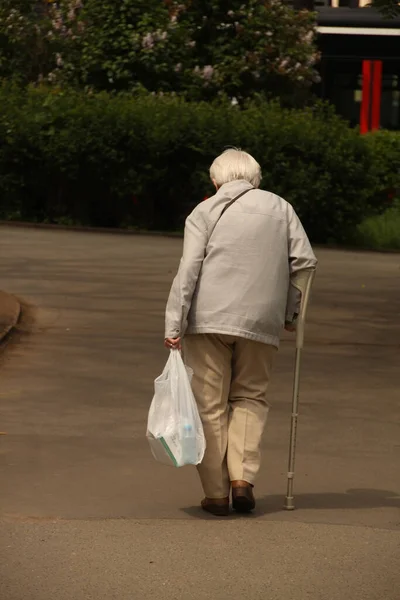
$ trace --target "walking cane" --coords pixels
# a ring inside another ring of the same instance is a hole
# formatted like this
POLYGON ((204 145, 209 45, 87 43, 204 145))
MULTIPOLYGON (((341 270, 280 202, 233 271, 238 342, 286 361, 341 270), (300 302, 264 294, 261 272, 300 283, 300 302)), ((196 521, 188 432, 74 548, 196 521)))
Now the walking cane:
POLYGON ((293 491, 296 445, 299 399, 299 386, 300 378, 301 356, 304 343, 304 335, 306 314, 310 296, 311 289, 315 273, 315 269, 304 269, 294 276, 292 283, 301 293, 301 302, 296 331, 296 351, 294 377, 292 404, 291 426, 288 467, 287 493, 284 506, 284 510, 295 510, 293 491))

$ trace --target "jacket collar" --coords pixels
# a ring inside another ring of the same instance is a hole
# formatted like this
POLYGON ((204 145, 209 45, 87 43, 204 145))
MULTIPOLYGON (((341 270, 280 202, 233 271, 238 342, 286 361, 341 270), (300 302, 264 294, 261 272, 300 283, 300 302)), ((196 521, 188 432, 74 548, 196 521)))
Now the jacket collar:
POLYGON ((216 196, 225 197, 232 199, 236 196, 243 192, 254 188, 254 186, 245 180, 235 180, 222 185, 217 192, 216 196))

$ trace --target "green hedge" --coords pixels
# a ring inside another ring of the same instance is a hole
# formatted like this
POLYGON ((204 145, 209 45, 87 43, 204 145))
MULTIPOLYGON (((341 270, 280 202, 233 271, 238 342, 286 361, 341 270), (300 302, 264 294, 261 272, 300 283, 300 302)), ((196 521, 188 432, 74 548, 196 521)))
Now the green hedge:
POLYGON ((241 110, 228 104, 187 103, 176 98, 112 96, 107 94, 89 95, 77 92, 40 89, 21 90, 4 86, 0 90, 0 218, 117 227, 136 227, 166 230, 180 229, 187 212, 205 196, 214 193, 208 178, 208 168, 215 156, 228 146, 239 146, 254 154, 262 165, 264 177, 262 186, 281 195, 295 206, 314 242, 341 241, 364 217, 383 209, 381 192, 386 189, 389 178, 391 154, 382 136, 379 141, 385 148, 376 160, 377 137, 371 142, 350 128, 327 107, 320 107, 298 111, 284 110, 273 104, 252 104, 241 110))
POLYGON ((383 214, 368 218, 358 225, 349 241, 353 245, 369 249, 380 250, 400 250, 400 203, 396 203, 392 207, 387 209, 383 214))
POLYGON ((397 195, 398 198, 400 191, 400 132, 382 130, 368 134, 363 138, 374 158, 374 163, 375 177, 378 183, 378 186, 382 193, 381 198, 384 203, 390 200, 394 200, 397 195))

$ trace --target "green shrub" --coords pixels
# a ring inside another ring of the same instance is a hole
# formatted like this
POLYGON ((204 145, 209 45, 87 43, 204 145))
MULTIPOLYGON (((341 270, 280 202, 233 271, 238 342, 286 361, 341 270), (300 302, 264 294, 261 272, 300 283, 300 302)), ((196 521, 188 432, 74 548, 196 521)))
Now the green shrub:
POLYGON ((381 250, 400 250, 400 204, 397 204, 380 215, 368 218, 358 225, 354 235, 350 241, 363 248, 381 250))
POLYGON ((374 158, 374 169, 376 196, 377 202, 382 206, 386 207, 392 203, 400 194, 400 132, 382 130, 367 134, 363 138, 374 158))
POLYGON ((112 95, 105 93, 91 95, 65 90, 30 89, 24 90, 3 86, 0 90, 0 218, 55 222, 69 222, 99 226, 116 226, 169 230, 180 228, 188 211, 213 190, 208 177, 208 168, 215 156, 228 146, 239 146, 254 154, 262 165, 264 177, 262 186, 281 195, 295 206, 314 242, 343 241, 364 217, 379 211, 381 207, 376 199, 381 163, 377 167, 374 146, 324 106, 297 111, 281 109, 278 105, 261 102, 250 104, 242 110, 229 104, 190 103, 171 97, 112 95))

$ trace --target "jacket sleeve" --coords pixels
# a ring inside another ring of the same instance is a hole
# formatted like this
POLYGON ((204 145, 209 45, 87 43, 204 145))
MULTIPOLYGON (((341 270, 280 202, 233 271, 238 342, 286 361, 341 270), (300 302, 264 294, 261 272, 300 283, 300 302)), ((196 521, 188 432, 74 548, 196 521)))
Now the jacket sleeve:
POLYGON ((165 338, 174 338, 183 336, 187 327, 187 320, 198 278, 204 258, 208 238, 206 226, 200 215, 193 213, 187 218, 185 227, 183 253, 178 272, 173 282, 166 308, 165 329, 165 338))
POLYGON ((293 278, 297 272, 306 269, 315 269, 317 265, 317 261, 306 233, 297 215, 292 206, 288 203, 288 249, 289 261, 290 281, 285 321, 290 323, 294 320, 294 316, 300 312, 301 293, 292 283, 293 278))

